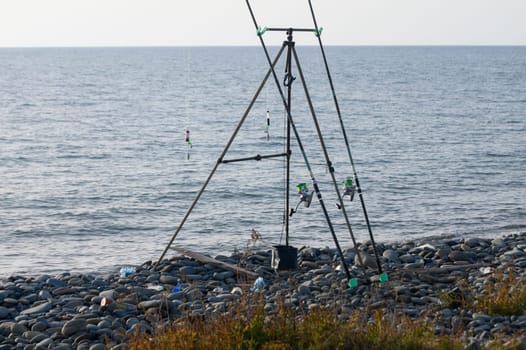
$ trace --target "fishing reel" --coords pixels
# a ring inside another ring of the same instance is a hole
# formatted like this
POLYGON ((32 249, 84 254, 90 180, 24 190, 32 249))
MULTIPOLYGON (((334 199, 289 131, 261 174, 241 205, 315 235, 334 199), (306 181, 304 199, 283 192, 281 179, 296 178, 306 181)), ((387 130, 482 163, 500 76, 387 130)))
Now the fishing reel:
POLYGON ((343 189, 342 198, 347 199, 352 202, 355 194, 356 187, 353 182, 353 178, 348 177, 345 181, 342 182, 343 189))
POLYGON ((301 203, 303 203, 306 208, 310 207, 310 205, 312 201, 314 193, 314 191, 310 192, 309 191, 306 183, 301 183, 296 186, 299 196, 299 201, 294 209, 291 209, 289 216, 291 216, 295 213, 296 213, 298 208, 301 203))
MULTIPOLYGON (((342 182, 343 191, 342 192, 342 198, 343 200, 347 200, 351 202, 353 201, 356 189, 356 187, 353 182, 352 178, 348 177, 345 181, 342 182)), ((338 202, 335 206, 339 209, 341 209, 341 206, 338 202)))

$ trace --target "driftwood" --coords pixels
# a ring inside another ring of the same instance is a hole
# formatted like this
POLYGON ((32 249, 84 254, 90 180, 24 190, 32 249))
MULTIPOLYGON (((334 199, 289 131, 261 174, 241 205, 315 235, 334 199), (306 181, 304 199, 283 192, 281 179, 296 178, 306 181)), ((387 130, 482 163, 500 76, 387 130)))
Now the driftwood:
POLYGON ((444 265, 440 267, 422 268, 418 268, 400 269, 399 271, 403 273, 407 272, 424 273, 444 273, 452 271, 462 270, 467 269, 478 268, 488 266, 487 264, 476 263, 474 264, 470 264, 448 265, 444 265))
POLYGON ((179 253, 194 259, 203 263, 208 263, 219 267, 229 271, 233 272, 237 275, 242 275, 248 278, 255 279, 258 277, 258 274, 252 271, 230 264, 196 252, 194 252, 184 248, 173 247, 171 248, 179 253))
POLYGON ((455 271, 461 271, 466 272, 466 270, 489 266, 487 264, 481 263, 475 263, 473 264, 445 265, 440 267, 416 268, 409 268, 405 269, 403 268, 392 271, 392 273, 402 275, 406 274, 410 274, 414 276, 420 280, 424 282, 431 283, 452 283, 458 280, 458 276, 443 275, 455 271))

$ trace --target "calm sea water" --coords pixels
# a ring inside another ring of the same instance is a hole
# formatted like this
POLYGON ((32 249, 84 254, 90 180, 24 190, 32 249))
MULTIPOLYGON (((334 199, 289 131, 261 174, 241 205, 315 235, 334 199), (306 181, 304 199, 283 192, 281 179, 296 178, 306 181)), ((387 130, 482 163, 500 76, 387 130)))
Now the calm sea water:
MULTIPOLYGON (((216 161, 268 69, 260 47, 238 48, 116 48, 0 49, 0 275, 65 271, 103 271, 158 258, 216 161), (189 151, 185 142, 185 127, 190 130, 194 148, 189 151)), ((446 235, 494 236, 526 230, 526 47, 328 47, 327 54, 374 233, 378 242, 446 235)), ((284 199, 284 165, 281 159, 221 165, 175 243, 211 255, 244 249, 248 244, 252 227, 264 237, 257 245, 263 248, 282 242, 284 199)), ((226 158, 283 152, 284 110, 273 82, 269 82, 256 102, 226 158), (270 140, 265 139, 265 110, 271 114, 270 140)), ((315 48, 297 48, 313 101, 339 182, 351 173, 319 51, 315 48)), ((293 84, 292 113, 343 248, 352 246, 341 213, 332 205, 336 201, 299 78, 293 84)), ((291 218, 290 241, 291 245, 335 246, 316 198, 310 208, 302 208, 291 218)), ((293 139, 291 205, 297 204, 294 185, 311 180, 293 139)), ((358 200, 347 206, 358 242, 369 239, 358 200)), ((283 74, 282 61, 277 72, 283 74)))

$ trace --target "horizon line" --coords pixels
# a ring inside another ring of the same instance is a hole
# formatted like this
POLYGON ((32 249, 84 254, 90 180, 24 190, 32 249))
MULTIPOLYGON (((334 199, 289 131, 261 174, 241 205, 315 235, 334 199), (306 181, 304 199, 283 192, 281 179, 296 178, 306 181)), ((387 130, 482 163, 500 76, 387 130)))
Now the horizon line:
MULTIPOLYGON (((247 47, 262 47, 258 44, 250 44, 216 45, 210 44, 212 45, 46 45, 38 46, 40 45, 0 46, 0 49, 43 49, 76 48, 224 48, 247 47)), ((323 47, 526 47, 526 44, 324 44, 323 47)), ((319 45, 313 44, 311 45, 301 45, 301 47, 319 47, 319 45)), ((281 45, 266 45, 270 47, 278 47, 281 45)))

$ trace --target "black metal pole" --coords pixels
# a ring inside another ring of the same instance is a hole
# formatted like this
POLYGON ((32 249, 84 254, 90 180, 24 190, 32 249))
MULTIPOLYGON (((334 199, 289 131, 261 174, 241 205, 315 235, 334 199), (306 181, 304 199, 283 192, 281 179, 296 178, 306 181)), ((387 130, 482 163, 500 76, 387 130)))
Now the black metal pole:
POLYGON ((246 119, 254 104, 261 92, 272 72, 274 72, 274 67, 285 49, 285 45, 283 45, 272 63, 270 63, 270 67, 252 99, 234 131, 209 175, 205 182, 197 194, 191 205, 185 214, 181 222, 158 260, 153 267, 155 269, 160 263, 173 243, 179 233, 208 185, 218 167, 222 162, 224 157, 228 151, 241 127, 246 119))
MULTIPOLYGON (((291 137, 291 130, 290 119, 287 117, 286 130, 286 151, 287 155, 286 162, 286 200, 285 211, 286 231, 285 229, 286 246, 289 246, 289 221, 290 193, 290 171, 291 145, 290 141, 291 137)), ((291 56, 292 48, 294 45, 292 32, 292 28, 287 31, 287 41, 283 43, 287 45, 286 65, 285 72, 284 85, 287 89, 287 115, 291 114, 292 83, 294 79, 292 75, 291 66, 292 59, 291 56)))

